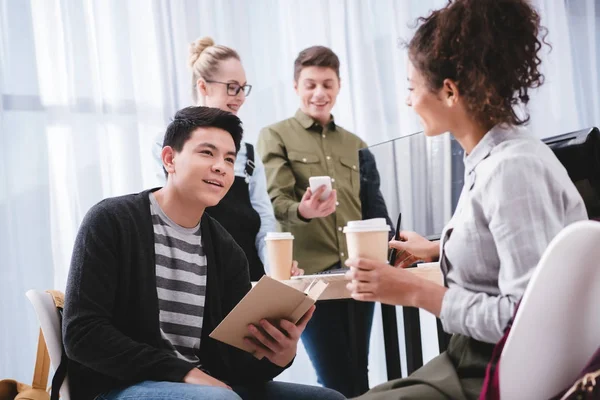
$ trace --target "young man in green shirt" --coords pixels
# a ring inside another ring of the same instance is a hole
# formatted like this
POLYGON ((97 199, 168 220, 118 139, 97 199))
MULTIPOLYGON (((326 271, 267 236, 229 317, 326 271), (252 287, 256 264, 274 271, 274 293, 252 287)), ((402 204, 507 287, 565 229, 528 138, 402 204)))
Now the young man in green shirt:
MULTIPOLYGON (((343 228, 349 221, 361 219, 358 149, 366 147, 366 143, 355 135, 337 125, 331 113, 340 89, 339 59, 331 49, 316 45, 300 52, 294 64, 294 87, 300 99, 300 108, 293 117, 264 128, 259 135, 257 147, 265 166, 269 194, 274 207, 276 217, 283 231, 290 231, 294 236, 294 257, 308 274, 341 267, 347 258, 347 247, 343 228), (327 199, 320 200, 323 188, 314 193, 308 188, 310 176, 331 176, 333 191, 327 199)), ((373 303, 356 303, 352 299, 321 302, 301 337, 317 373, 319 383, 336 390, 349 397, 361 394, 368 389, 367 364, 367 352, 373 313, 373 303), (358 352, 353 347, 349 329, 356 330, 354 338, 358 339, 358 352), (350 318, 354 319, 351 327, 350 318)))

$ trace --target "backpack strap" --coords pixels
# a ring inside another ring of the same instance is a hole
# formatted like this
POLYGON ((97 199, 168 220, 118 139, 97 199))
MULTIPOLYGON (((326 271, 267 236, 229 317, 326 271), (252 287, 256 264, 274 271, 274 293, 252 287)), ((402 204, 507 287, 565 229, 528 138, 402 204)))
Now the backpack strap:
POLYGON ((248 143, 244 143, 246 148, 247 158, 247 159, 245 167, 246 181, 248 182, 250 176, 252 176, 255 168, 255 158, 254 149, 253 145, 248 143))

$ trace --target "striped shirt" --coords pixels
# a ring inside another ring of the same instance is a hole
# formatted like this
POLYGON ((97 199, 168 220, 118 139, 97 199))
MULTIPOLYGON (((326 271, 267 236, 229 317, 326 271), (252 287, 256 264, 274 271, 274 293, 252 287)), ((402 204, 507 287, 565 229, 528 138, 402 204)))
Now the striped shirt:
POLYGON ((183 228, 172 221, 163 211, 156 200, 152 192, 149 197, 153 225, 156 262, 156 277, 159 308, 159 316, 161 335, 164 341, 177 357, 196 364, 200 361, 197 356, 200 343, 203 321, 206 287, 207 261, 203 249, 199 223, 195 228, 183 228))

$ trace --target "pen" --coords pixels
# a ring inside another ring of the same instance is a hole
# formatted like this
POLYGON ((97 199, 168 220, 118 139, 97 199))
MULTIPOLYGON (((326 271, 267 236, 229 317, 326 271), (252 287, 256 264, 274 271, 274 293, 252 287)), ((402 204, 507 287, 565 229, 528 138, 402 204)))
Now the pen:
MULTIPOLYGON (((402 216, 402 213, 399 213, 395 231, 394 240, 399 240, 400 239, 399 235, 402 216)), ((394 266, 397 256, 397 250, 395 249, 391 249, 388 259, 389 265, 394 266)))

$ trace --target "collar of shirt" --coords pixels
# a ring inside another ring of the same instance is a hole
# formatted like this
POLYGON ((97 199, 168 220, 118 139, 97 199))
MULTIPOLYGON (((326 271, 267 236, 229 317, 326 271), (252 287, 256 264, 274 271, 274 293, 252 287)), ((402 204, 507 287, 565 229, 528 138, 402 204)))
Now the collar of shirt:
POLYGON ((489 156, 494 147, 508 139, 509 137, 520 134, 515 127, 503 127, 496 125, 489 131, 485 135, 469 154, 464 154, 463 159, 465 167, 465 176, 473 172, 477 165, 482 161, 489 156))
MULTIPOLYGON (((295 119, 299 122, 304 129, 308 130, 312 130, 317 128, 320 133, 323 127, 319 123, 309 116, 304 113, 301 109, 298 109, 295 115, 295 119)), ((327 126, 328 130, 335 130, 336 126, 333 115, 331 115, 331 119, 327 126)))

